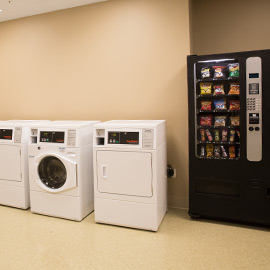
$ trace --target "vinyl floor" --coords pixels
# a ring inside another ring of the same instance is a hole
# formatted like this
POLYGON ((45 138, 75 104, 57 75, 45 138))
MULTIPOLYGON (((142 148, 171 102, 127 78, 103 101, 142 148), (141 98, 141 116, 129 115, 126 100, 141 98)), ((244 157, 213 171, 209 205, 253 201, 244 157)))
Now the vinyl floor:
POLYGON ((81 222, 76 222, 34 214, 27 210, 21 210, 8 207, 0 206, 0 269, 32 269, 37 270, 46 269, 89 269, 116 270, 127 269, 142 270, 146 269, 153 270, 163 269, 176 270, 197 269, 201 270, 222 269, 237 270, 246 269, 270 269, 270 229, 266 228, 226 223, 217 221, 201 220, 190 220, 186 210, 169 209, 157 233, 108 225, 95 224, 93 212, 81 222))

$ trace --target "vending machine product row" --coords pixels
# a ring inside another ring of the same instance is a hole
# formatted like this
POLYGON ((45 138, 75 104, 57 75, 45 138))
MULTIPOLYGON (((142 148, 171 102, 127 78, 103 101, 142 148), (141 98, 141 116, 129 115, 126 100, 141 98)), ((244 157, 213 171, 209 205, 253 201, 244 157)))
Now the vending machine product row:
POLYGON ((188 67, 189 128, 189 213, 191 217, 202 217, 228 219, 237 221, 258 223, 270 225, 270 122, 267 118, 270 114, 270 50, 255 51, 198 56, 192 55, 187 57, 188 67))

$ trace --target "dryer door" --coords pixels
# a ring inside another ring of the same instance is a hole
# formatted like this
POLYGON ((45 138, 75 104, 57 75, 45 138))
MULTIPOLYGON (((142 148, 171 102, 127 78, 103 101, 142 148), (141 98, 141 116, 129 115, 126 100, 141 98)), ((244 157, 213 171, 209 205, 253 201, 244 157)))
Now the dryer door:
POLYGON ((21 153, 20 146, 14 145, 0 145, 0 180, 4 180, 20 182, 22 180, 21 163, 21 153))
POLYGON ((105 151, 97 151, 97 168, 98 188, 98 192, 128 195, 146 197, 152 197, 153 193, 152 182, 152 154, 147 152, 105 151))
POLYGON ((58 192, 69 189, 75 187, 77 182, 76 167, 77 167, 76 163, 58 155, 51 153, 47 153, 38 157, 35 162, 36 180, 37 183, 41 188, 50 192, 58 192))

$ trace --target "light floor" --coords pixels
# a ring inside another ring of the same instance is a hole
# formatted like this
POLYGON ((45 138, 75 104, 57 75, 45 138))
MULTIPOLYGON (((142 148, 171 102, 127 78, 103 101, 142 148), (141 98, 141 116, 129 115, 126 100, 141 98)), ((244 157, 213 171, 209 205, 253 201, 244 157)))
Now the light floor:
POLYGON ((34 214, 29 211, 0 206, 0 269, 32 269, 36 270, 45 269, 76 269, 113 269, 155 270, 160 269, 172 270, 191 269, 213 269, 217 270, 224 269, 236 270, 243 269, 270 269, 270 230, 266 228, 251 227, 242 225, 235 225, 228 223, 190 220, 185 210, 169 210, 157 233, 106 225, 94 224, 94 214, 90 215, 81 222, 76 222, 34 214))

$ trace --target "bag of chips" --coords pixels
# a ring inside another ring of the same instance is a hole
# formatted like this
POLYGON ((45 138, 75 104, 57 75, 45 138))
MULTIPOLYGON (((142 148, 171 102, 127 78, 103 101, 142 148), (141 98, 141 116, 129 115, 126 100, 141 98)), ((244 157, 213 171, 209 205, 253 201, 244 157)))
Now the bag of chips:
POLYGON ((230 63, 232 64, 228 64, 229 76, 229 78, 238 77, 239 77, 239 63, 230 63))
POLYGON ((217 116, 216 115, 215 120, 214 126, 217 127, 222 126, 226 126, 226 116, 217 116))
POLYGON ((213 93, 212 92, 212 83, 208 83, 202 82, 200 84, 200 91, 201 95, 205 95, 213 93))
POLYGON ((238 116, 234 116, 230 117, 230 120, 231 126, 239 126, 240 124, 240 117, 238 116))
POLYGON ((239 95, 240 93, 240 84, 238 83, 230 83, 230 89, 228 95, 239 95))
POLYGON ((233 145, 234 146, 230 146, 229 149, 229 158, 235 158, 235 146, 233 145))
POLYGON ((213 139, 210 131, 208 130, 210 129, 206 129, 205 131, 209 142, 213 141, 213 139))
POLYGON ((222 157, 226 158, 227 157, 227 153, 225 148, 222 144, 220 147, 221 147, 222 157))
POLYGON ((240 110, 240 100, 230 100, 230 105, 229 110, 240 110))
POLYGON ((224 66, 213 66, 214 72, 214 78, 219 79, 217 78, 222 78, 226 76, 225 71, 226 67, 224 66))
POLYGON ((201 146, 201 150, 200 155, 201 157, 205 157, 205 147, 203 146, 201 146))
POLYGON ((216 142, 220 141, 219 130, 214 130, 214 137, 216 142))
POLYGON ((202 141, 203 143, 206 139, 205 134, 205 130, 204 129, 200 129, 201 142, 202 141))
POLYGON ((233 142, 235 141, 235 130, 230 130, 230 140, 228 141, 233 142))
POLYGON ((227 141, 227 137, 228 131, 227 129, 222 129, 222 141, 225 142, 227 141))
POLYGON ((213 157, 213 144, 208 144, 207 146, 206 144, 206 149, 207 157, 213 157))
POLYGON ((212 106, 212 101, 201 101, 201 110, 211 110, 212 106))
POLYGON ((216 145, 214 147, 214 157, 220 157, 220 146, 216 145))
POLYGON ((204 67, 202 68, 201 69, 201 78, 210 78, 211 74, 211 68, 209 67, 204 67))
POLYGON ((224 95, 225 93, 224 89, 224 85, 222 84, 218 84, 220 85, 214 85, 214 95, 224 95))
POLYGON ((206 116, 201 116, 200 119, 200 125, 203 126, 212 126, 212 115, 204 115, 206 116))
POLYGON ((226 108, 226 99, 216 99, 218 100, 214 100, 215 109, 218 110, 225 110, 226 108))

